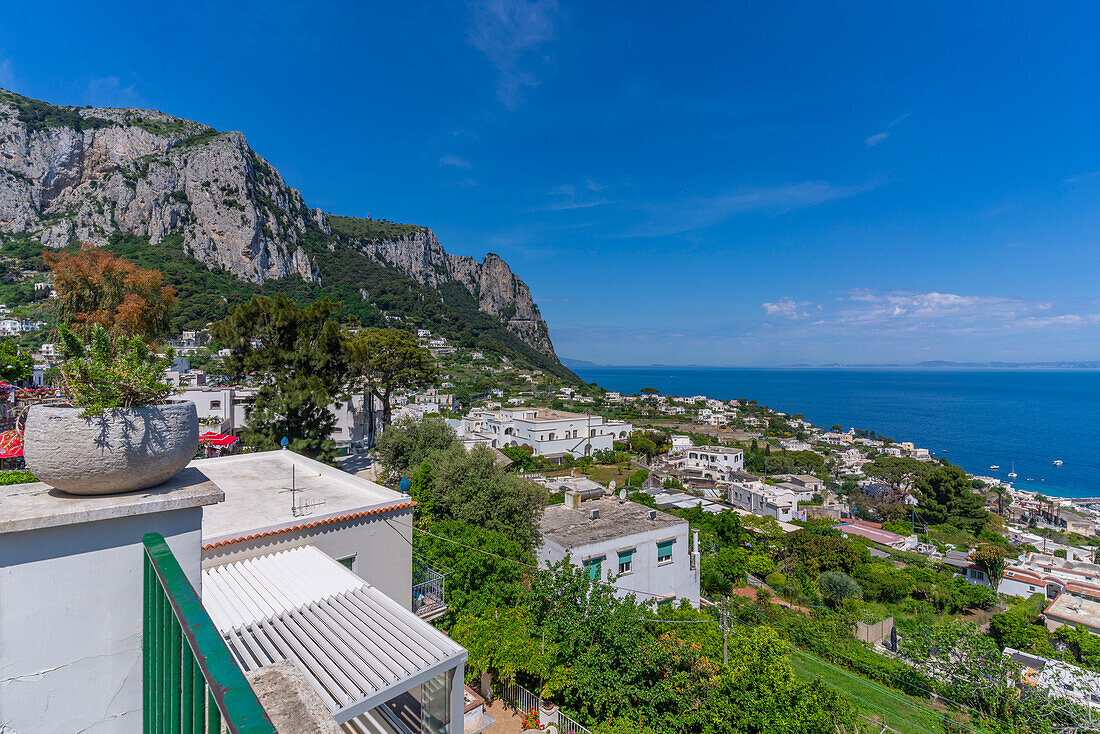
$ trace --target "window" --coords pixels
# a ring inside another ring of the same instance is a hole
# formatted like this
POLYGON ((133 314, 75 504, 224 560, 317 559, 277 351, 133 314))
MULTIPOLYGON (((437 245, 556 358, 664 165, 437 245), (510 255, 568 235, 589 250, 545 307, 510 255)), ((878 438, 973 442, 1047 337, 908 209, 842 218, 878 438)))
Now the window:
POLYGON ((217 410, 221 409, 221 400, 210 400, 210 410, 217 410))
POLYGON ((344 558, 338 559, 338 562, 350 570, 354 572, 355 571, 356 561, 357 556, 353 554, 344 558))
POLYGON ((670 607, 675 600, 676 596, 670 596, 670 597, 662 599, 657 602, 657 606, 661 608, 670 607))
POLYGON ((658 565, 662 565, 666 563, 671 563, 673 559, 672 556, 672 547, 675 540, 670 540, 666 541, 658 542, 657 547, 657 561, 658 565))
POLYGON ((618 552, 618 574, 624 574, 632 572, 632 556, 636 549, 631 549, 618 552))
POLYGON ((603 557, 597 557, 595 558, 591 558, 584 561, 584 569, 591 580, 599 580, 601 577, 601 569, 603 557))

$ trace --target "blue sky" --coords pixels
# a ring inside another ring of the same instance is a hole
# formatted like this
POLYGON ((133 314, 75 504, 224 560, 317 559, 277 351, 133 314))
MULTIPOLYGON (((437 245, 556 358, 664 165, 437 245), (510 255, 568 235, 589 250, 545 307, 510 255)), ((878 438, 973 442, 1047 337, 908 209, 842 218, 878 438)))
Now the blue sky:
POLYGON ((581 3, 504 0, 470 3, 285 3, 100 3, 24 3, 6 8, 0 27, 0 86, 57 103, 151 107, 242 133, 314 205, 332 212, 429 225, 452 253, 503 256, 532 287, 560 355, 612 364, 678 363, 756 365, 843 362, 1100 359, 1100 57, 1094 52, 1100 9, 1088 3, 795 3, 581 3))

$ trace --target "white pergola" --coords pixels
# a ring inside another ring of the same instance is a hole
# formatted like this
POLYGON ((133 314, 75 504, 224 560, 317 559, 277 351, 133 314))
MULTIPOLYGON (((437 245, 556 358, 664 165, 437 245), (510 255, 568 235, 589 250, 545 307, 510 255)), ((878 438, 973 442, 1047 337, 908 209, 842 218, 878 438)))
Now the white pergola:
POLYGON ((376 731, 374 708, 453 670, 448 698, 450 733, 460 732, 463 719, 463 672, 466 650, 315 547, 307 545, 206 569, 202 573, 202 601, 240 666, 247 671, 284 660, 296 663, 338 722, 355 731, 376 731))

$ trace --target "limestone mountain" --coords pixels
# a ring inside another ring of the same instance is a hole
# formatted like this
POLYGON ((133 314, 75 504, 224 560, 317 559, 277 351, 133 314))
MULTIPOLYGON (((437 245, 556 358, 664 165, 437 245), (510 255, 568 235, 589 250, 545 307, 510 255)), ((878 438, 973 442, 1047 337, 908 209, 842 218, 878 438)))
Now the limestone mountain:
POLYGON ((0 89, 0 236, 6 256, 34 257, 34 247, 63 248, 82 241, 107 247, 143 265, 158 267, 181 292, 180 324, 193 326, 221 316, 230 303, 251 293, 283 292, 298 300, 337 297, 365 324, 399 323, 430 328, 469 346, 481 346, 563 374, 570 374, 557 360, 548 330, 526 284, 495 253, 478 260, 447 253, 428 227, 332 215, 307 207, 301 195, 236 132, 219 132, 205 125, 147 109, 59 107, 0 89))

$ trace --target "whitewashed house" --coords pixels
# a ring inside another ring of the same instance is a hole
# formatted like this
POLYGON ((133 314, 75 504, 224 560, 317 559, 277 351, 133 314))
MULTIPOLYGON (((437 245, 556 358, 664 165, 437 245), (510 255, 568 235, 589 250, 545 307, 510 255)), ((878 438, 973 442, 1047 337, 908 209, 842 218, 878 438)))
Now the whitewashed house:
POLYGON ((568 558, 571 564, 584 567, 592 578, 606 581, 615 587, 617 595, 621 597, 633 594, 641 601, 669 604, 685 599, 693 606, 699 606, 700 586, 699 553, 689 546, 689 526, 687 521, 633 502, 610 498, 581 502, 577 493, 567 493, 566 503, 547 507, 540 523, 542 542, 538 552, 540 566, 547 567, 568 558))
POLYGON ((552 457, 570 455, 576 457, 585 456, 601 450, 612 449, 614 441, 628 438, 632 429, 631 425, 622 421, 608 420, 603 417, 537 407, 517 407, 493 411, 477 408, 463 419, 459 431, 461 439, 480 439, 497 449, 516 446, 527 446, 533 449, 535 455, 552 457))

